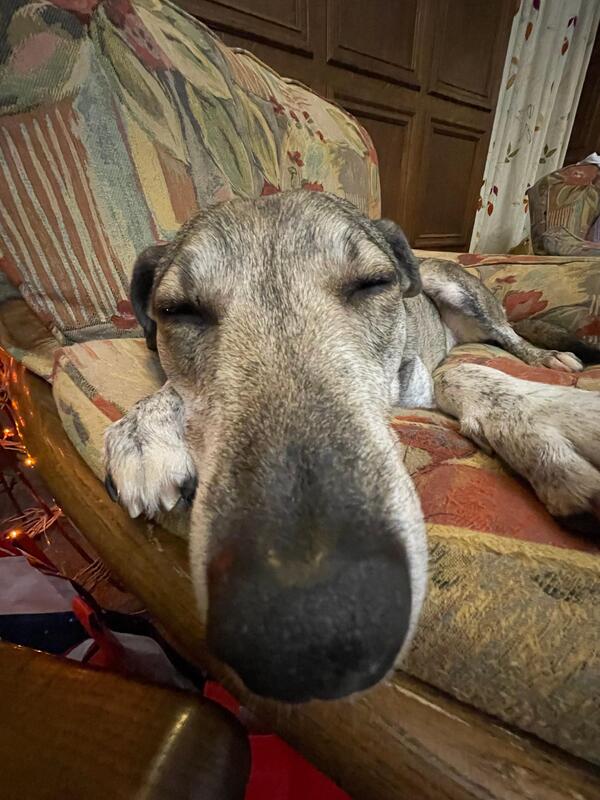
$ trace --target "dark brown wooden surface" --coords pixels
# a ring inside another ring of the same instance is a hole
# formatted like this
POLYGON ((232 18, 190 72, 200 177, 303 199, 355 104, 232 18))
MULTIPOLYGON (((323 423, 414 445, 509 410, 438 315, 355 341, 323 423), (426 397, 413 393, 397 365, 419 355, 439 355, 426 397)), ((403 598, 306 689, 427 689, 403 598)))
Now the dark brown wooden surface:
POLYGON ((281 74, 301 81, 353 113, 371 134, 380 159, 383 213, 401 223, 414 247, 465 250, 469 243, 513 14, 516 0, 499 0, 492 3, 475 0, 297 0, 178 0, 179 5, 206 23, 229 44, 250 50, 281 74))
POLYGON ((224 667, 208 656, 187 570, 185 542, 140 521, 133 521, 107 497, 103 487, 84 464, 63 432, 47 383, 16 366, 11 391, 19 406, 22 435, 58 502, 90 540, 105 562, 130 590, 141 598, 172 643, 194 663, 208 668, 214 676, 232 688, 248 709, 314 762, 358 800, 597 800, 600 795, 600 777, 593 767, 516 732, 398 672, 391 681, 362 696, 336 703, 313 703, 299 707, 284 707, 254 698, 235 682, 224 667))
POLYGON ((565 160, 565 165, 574 164, 594 152, 600 152, 600 30, 599 28, 593 47, 572 130, 565 160))
POLYGON ((113 674, 84 668, 71 661, 0 642, 0 747, 2 751, 2 766, 0 770, 0 796, 5 800, 159 800, 227 800, 242 800, 249 771, 249 748, 243 726, 216 706, 193 695, 131 681, 113 674))

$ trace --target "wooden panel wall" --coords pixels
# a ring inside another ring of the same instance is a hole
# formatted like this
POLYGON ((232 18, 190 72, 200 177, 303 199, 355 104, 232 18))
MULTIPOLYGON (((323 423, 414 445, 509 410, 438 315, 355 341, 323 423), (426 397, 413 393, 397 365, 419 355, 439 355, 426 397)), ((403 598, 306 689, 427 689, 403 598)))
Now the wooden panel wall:
POLYGON ((213 28, 230 45, 247 48, 283 75, 298 79, 352 112, 371 133, 380 159, 383 213, 401 223, 414 247, 461 250, 468 247, 513 13, 517 9, 515 0, 321 0, 178 0, 180 5, 213 28))
POLYGON ((600 153, 600 29, 597 33, 576 114, 565 160, 565 165, 576 163, 595 151, 600 153))

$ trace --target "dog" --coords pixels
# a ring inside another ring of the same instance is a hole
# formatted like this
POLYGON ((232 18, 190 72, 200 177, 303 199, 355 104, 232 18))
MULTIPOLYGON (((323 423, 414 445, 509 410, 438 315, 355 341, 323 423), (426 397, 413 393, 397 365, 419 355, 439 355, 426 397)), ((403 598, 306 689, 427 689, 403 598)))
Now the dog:
MULTIPOLYGON (((493 341, 528 363, 573 372, 583 367, 576 353, 541 347, 522 338, 507 321, 502 305, 478 280, 452 263, 428 258, 418 264, 399 226, 387 220, 370 221, 349 203, 331 195, 300 190, 251 200, 237 199, 207 208, 185 224, 171 243, 149 247, 135 262, 131 287, 132 304, 150 348, 157 349, 168 382, 155 394, 141 401, 105 432, 106 489, 135 517, 172 509, 182 497, 191 504, 190 545, 192 578, 212 651, 234 670, 252 692, 290 703, 344 697, 378 683, 401 659, 412 639, 426 591, 428 558, 421 506, 389 423, 393 407, 435 407, 459 419, 461 432, 502 459, 528 480, 551 512, 558 515, 593 511, 600 497, 600 393, 524 381, 482 365, 441 364, 455 343, 493 341)), ((568 340, 567 334, 539 324, 531 335, 568 340)))

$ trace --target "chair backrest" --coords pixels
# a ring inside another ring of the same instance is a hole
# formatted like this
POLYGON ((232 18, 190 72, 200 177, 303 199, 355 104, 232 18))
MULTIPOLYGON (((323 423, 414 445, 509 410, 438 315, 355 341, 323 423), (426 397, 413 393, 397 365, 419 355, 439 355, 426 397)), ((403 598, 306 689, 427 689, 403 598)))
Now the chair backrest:
POLYGON ((379 179, 375 152, 369 136, 351 116, 299 84, 283 79, 246 52, 229 49, 203 25, 167 1, 156 0, 4 0, 0 5, 0 252, 3 274, 62 342, 140 334, 127 298, 130 269, 139 250, 154 241, 168 239, 197 208, 235 196, 252 197, 297 187, 330 191, 350 199, 371 217, 379 214, 379 179))

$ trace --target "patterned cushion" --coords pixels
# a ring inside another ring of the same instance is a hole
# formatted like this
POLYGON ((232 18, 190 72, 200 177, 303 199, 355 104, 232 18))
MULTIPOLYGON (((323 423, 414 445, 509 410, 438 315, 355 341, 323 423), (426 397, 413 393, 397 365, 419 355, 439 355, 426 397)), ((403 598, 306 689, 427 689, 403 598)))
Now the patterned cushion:
POLYGON ((503 303, 510 321, 517 322, 529 318, 537 319, 562 327, 581 339, 592 344, 600 345, 600 258, 533 256, 491 256, 472 254, 460 254, 455 258, 459 263, 481 279, 503 303))
MULTIPOLYGON (((413 674, 474 705, 583 757, 600 760, 600 708, 596 689, 600 682, 600 656, 596 647, 600 618, 600 543, 566 532, 547 512, 524 482, 459 434, 457 422, 435 411, 399 411, 392 424, 405 451, 405 461, 418 489, 428 524, 431 558, 430 591, 416 641, 405 668, 413 674)), ((140 339, 88 342, 63 349, 55 369, 53 392, 66 431, 98 478, 103 476, 101 457, 102 435, 107 423, 120 417, 132 403, 157 389, 163 380, 159 365, 140 339)), ((482 345, 455 347, 449 358, 484 363, 526 379, 600 389, 600 367, 589 368, 578 377, 541 368, 532 369, 498 348, 482 345)), ((161 523, 178 535, 187 536, 187 518, 178 512, 163 516, 161 523)))
POLYGON ((225 47, 207 28, 167 1, 150 0, 5 0, 0 5, 0 264, 3 272, 61 343, 140 335, 127 298, 129 274, 136 254, 152 241, 169 238, 197 207, 235 196, 253 197, 295 187, 330 191, 348 198, 369 215, 379 215, 379 181, 375 150, 366 132, 347 113, 295 82, 284 80, 250 54, 225 47))
POLYGON ((537 319, 562 327, 584 341, 600 346, 600 257, 570 257, 523 255, 492 255, 414 250, 417 259, 438 258, 456 262, 483 281, 504 305, 509 321, 516 322, 531 318, 537 319))
POLYGON ((587 366, 581 373, 569 373, 544 367, 538 367, 530 366, 498 347, 487 344, 468 344, 453 348, 445 361, 438 369, 442 371, 457 363, 465 362, 485 365, 513 376, 526 380, 554 385, 569 386, 592 391, 600 391, 600 365, 587 366))
POLYGON ((590 228, 600 212, 600 168, 592 164, 577 164, 562 168, 545 176, 527 190, 531 228, 531 239, 534 252, 538 254, 577 255, 600 255, 600 245, 586 240, 590 228))

